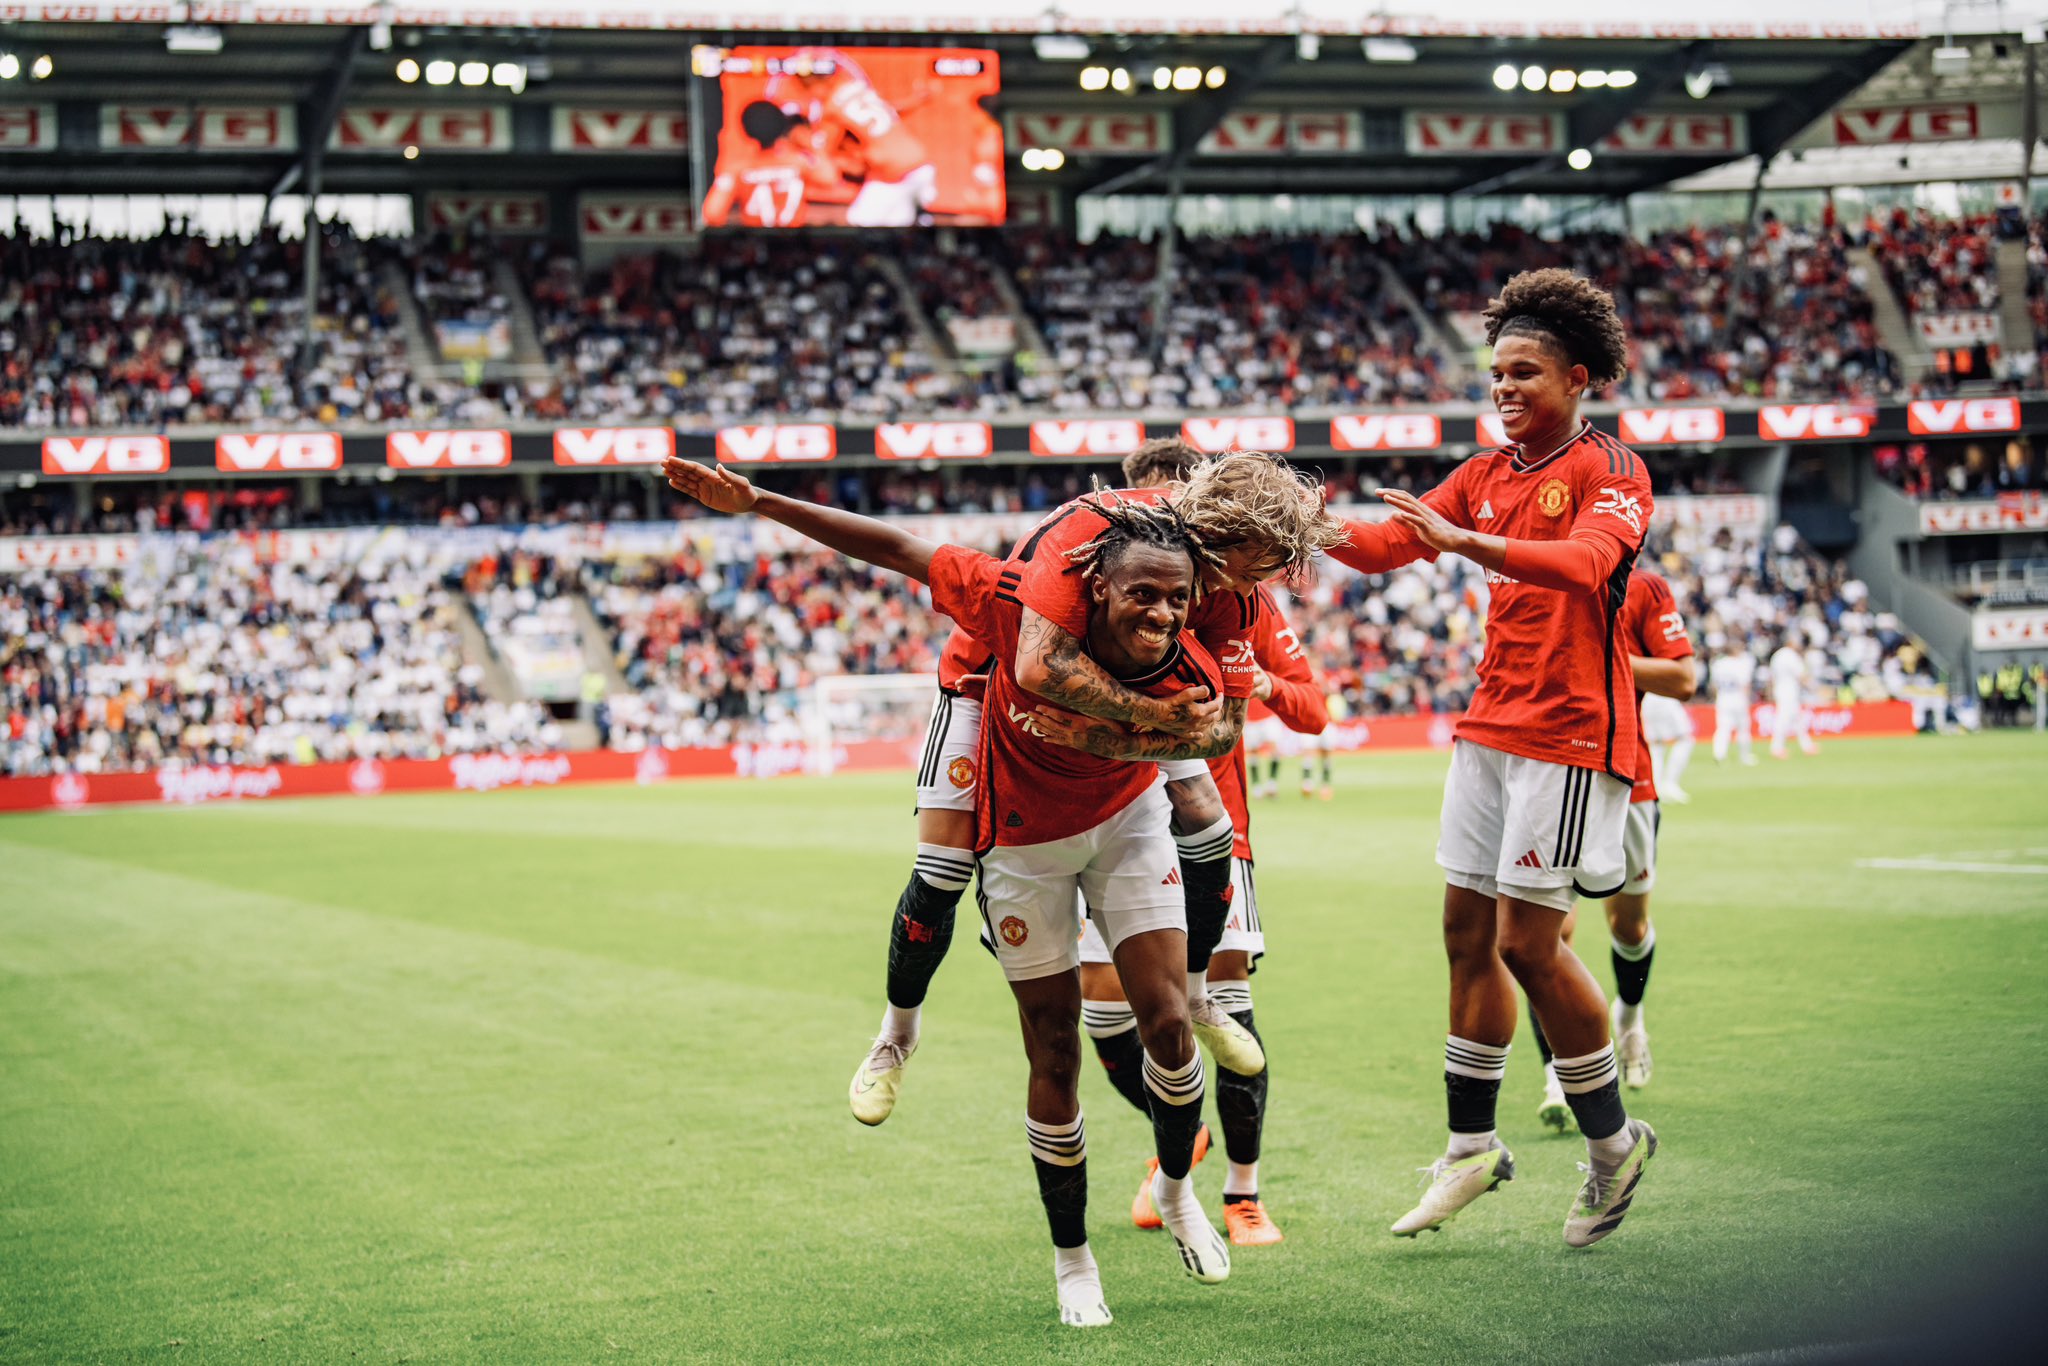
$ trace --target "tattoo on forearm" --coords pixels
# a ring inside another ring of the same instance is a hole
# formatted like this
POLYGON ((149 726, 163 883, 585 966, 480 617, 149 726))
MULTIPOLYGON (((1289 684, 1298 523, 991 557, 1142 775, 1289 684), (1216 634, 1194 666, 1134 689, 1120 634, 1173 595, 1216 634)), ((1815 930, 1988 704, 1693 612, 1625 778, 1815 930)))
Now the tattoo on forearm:
POLYGON ((1124 760, 1166 761, 1215 758, 1230 752, 1241 739, 1246 710, 1245 699, 1226 699, 1222 713, 1206 732, 1188 738, 1160 733, 1134 735, 1120 726, 1105 725, 1091 726, 1084 732, 1082 749, 1099 757, 1124 760))
POLYGON ((1043 660, 1047 680, 1040 694, 1069 710, 1100 719, 1121 722, 1139 721, 1151 714, 1146 710, 1147 698, 1121 685, 1083 651, 1081 641, 1043 618, 1026 621, 1019 635, 1019 656, 1038 654, 1043 660))

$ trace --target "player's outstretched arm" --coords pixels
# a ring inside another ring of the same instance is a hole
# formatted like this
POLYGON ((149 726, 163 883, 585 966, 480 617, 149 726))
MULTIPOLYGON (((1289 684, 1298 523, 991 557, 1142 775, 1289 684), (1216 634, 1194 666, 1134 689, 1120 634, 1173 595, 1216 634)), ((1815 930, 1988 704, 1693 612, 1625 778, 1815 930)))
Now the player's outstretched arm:
MULTIPOLYGON (((1081 641, 1027 606, 1023 609, 1014 676, 1022 689, 1084 716, 1166 732, 1171 737, 1190 737, 1207 732, 1224 709, 1206 690, 1190 690, 1175 697, 1154 698, 1124 687, 1085 652, 1081 641)), ((1166 757, 1207 757, 1193 754, 1166 757)))
POLYGON ((1683 702, 1691 701, 1696 691, 1697 677, 1694 656, 1688 655, 1672 660, 1631 654, 1630 663, 1635 686, 1645 692, 1668 697, 1683 702))
POLYGON ((1394 509, 1394 523, 1406 528, 1418 541, 1441 553, 1459 554, 1485 568, 1532 585, 1567 592, 1601 592, 1627 549, 1618 539, 1601 532, 1577 529, 1563 541, 1543 541, 1509 538, 1476 532, 1454 524, 1424 502, 1403 491, 1383 488, 1378 494, 1394 509))
POLYGON ((670 486, 713 510, 736 515, 750 513, 776 521, 825 546, 884 569, 928 583, 931 559, 939 545, 908 534, 890 523, 757 489, 740 474, 671 456, 664 462, 663 472, 670 486))
POLYGON ((1164 761, 1214 758, 1229 753, 1241 740, 1247 705, 1245 698, 1224 699, 1217 720, 1203 732, 1190 736, 1135 732, 1123 724, 1041 708, 1034 713, 1033 726, 1043 739, 1104 758, 1128 761, 1164 761))

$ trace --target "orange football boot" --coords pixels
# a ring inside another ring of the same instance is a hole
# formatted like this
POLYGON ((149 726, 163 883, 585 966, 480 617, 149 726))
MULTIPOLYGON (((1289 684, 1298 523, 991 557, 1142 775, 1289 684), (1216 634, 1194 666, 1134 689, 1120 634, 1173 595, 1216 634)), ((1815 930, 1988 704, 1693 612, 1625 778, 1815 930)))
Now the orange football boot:
MULTIPOLYGON (((1140 1229, 1159 1229, 1164 1224, 1154 1209, 1150 1196, 1152 1180, 1159 1166, 1157 1156, 1147 1159, 1145 1177, 1132 1205, 1131 1216, 1133 1224, 1140 1229)), ((1209 1127, 1205 1123, 1197 1132, 1190 1171, 1202 1161, 1210 1147, 1211 1137, 1209 1127)))
POLYGON ((1231 1244, 1238 1246, 1258 1246, 1275 1244, 1283 1241, 1283 1234, 1270 1219, 1261 1202, 1255 1199, 1245 1200, 1232 1200, 1227 1197, 1224 1207, 1225 1220, 1231 1244))

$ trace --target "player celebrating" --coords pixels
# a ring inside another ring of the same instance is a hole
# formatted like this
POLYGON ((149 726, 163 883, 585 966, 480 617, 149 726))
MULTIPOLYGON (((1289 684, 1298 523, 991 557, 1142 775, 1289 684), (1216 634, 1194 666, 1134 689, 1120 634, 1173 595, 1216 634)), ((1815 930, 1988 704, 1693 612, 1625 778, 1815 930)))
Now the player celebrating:
MULTIPOLYGON (((1655 883, 1655 859, 1660 820, 1658 789, 1646 734, 1650 711, 1642 704, 1651 696, 1668 699, 1682 710, 1697 688, 1697 674, 1691 641, 1668 583, 1652 571, 1638 569, 1631 573, 1620 621, 1620 634, 1636 688, 1638 755, 1625 835, 1625 889, 1603 901, 1611 936, 1610 954, 1618 992, 1613 1003, 1613 1039, 1623 1084, 1639 1090, 1650 1081, 1652 1064, 1642 1007, 1657 939, 1649 917, 1649 895, 1655 883)), ((1532 1025, 1545 1064, 1546 1092, 1538 1117, 1562 1131, 1570 1124, 1570 1113, 1545 1036, 1532 1014, 1532 1025)), ((1570 945, 1576 912, 1566 921, 1565 940, 1570 945)))
MULTIPOLYGON (((1055 1248, 1055 1271, 1062 1323, 1086 1327, 1111 1321, 1085 1230, 1085 1138, 1077 1088, 1080 998, 1073 910, 1077 893, 1087 896, 1136 1010, 1159 1169, 1150 1194, 1191 1277, 1212 1284, 1229 1276, 1229 1250, 1200 1207, 1189 1178, 1205 1083, 1187 1012, 1185 911, 1155 758, 1202 759, 1229 752, 1241 738, 1243 703, 1232 704, 1199 738, 1122 734, 1113 756, 1097 757, 1045 738, 1063 720, 998 668, 988 678, 977 827, 981 911, 1017 1000, 1030 1066, 1026 1129, 1055 1248)), ((1103 497, 1095 510, 1103 530, 1068 559, 1091 604, 1084 630, 1091 658, 1131 687, 1151 693, 1223 686, 1219 666, 1183 627, 1197 590, 1196 559, 1209 555, 1170 506, 1103 497)), ((929 583, 935 606, 1004 656, 1013 652, 1024 615, 1017 591, 1028 564, 920 540, 887 523, 762 492, 731 471, 692 465, 671 471, 670 484, 719 512, 757 512, 846 554, 929 583)))
POLYGON ((1751 767, 1757 762, 1752 749, 1751 709, 1757 668, 1754 655, 1738 642, 1731 640, 1723 651, 1712 660, 1708 671, 1715 695, 1716 727, 1713 742, 1713 756, 1717 764, 1726 760, 1731 739, 1737 743, 1741 763, 1751 767))
POLYGON ((1491 602, 1478 688, 1456 733, 1436 858, 1447 876, 1442 924, 1450 967, 1450 1025, 1445 1067, 1450 1139, 1419 1205, 1392 1225, 1404 1237, 1437 1227, 1514 1173, 1512 1156, 1494 1135, 1498 1092, 1514 1030, 1518 982, 1558 1052, 1557 1071, 1589 1150, 1587 1175, 1564 1224, 1565 1242, 1582 1247, 1608 1236, 1627 1212, 1656 1140, 1649 1126, 1626 1116, 1602 991, 1561 937, 1574 892, 1607 897, 1624 887, 1623 835, 1636 758, 1635 729, 1623 710, 1632 687, 1616 624, 1651 509, 1649 481, 1638 456, 1579 416, 1580 398, 1625 374, 1627 341, 1610 295, 1564 270, 1546 269, 1513 276, 1485 312, 1493 398, 1511 445, 1472 457, 1423 498, 1382 489, 1395 514, 1386 524, 1352 524, 1352 539, 1331 555, 1365 573, 1382 573, 1420 558, 1457 553, 1489 570, 1491 602))
POLYGON ((759 147, 758 155, 739 167, 722 161, 701 213, 706 226, 719 227, 727 225, 737 204, 740 223, 754 227, 790 227, 803 223, 806 194, 813 190, 830 190, 840 182, 836 171, 801 144, 809 125, 802 118, 785 113, 767 101, 754 101, 741 112, 741 128, 759 147))
MULTIPOLYGON (((1208 971, 1211 997, 1257 1039, 1249 979, 1255 961, 1265 953, 1265 939, 1254 888, 1248 817, 1247 740, 1226 756, 1207 761, 1235 827, 1230 915, 1208 971)), ((1246 1077, 1219 1061, 1216 1096, 1229 1164, 1224 1190, 1226 1224, 1233 1244, 1252 1247, 1283 1241, 1258 1195, 1258 1168, 1271 1069, 1246 1077)), ((1092 921, 1084 918, 1081 944, 1083 1023, 1114 1086, 1143 1113, 1147 1108, 1140 1081, 1141 1048, 1132 1013, 1115 970, 1109 948, 1092 921)), ((1265 587, 1254 590, 1263 599, 1253 646, 1257 666, 1253 697, 1276 721, 1307 735, 1322 732, 1330 719, 1321 688, 1297 638, 1265 587)), ((1131 1209, 1134 1225, 1148 1229, 1161 1227, 1149 1198, 1153 1160, 1131 1209)), ((1196 1162, 1206 1150, 1206 1143, 1198 1142, 1196 1162)))
POLYGON ((858 227, 910 227, 937 195, 936 167, 924 143, 906 128, 897 109, 875 89, 862 69, 842 52, 828 48, 800 48, 785 59, 784 69, 767 83, 765 97, 813 126, 818 148, 862 185, 845 212, 848 224, 858 227))
MULTIPOLYGON (((881 1029, 849 1086, 850 1107, 861 1122, 879 1125, 894 1110, 905 1068, 920 1039, 922 1002, 951 942, 956 907, 972 866, 970 813, 976 801, 975 753, 983 713, 976 680, 998 666, 998 653, 963 631, 956 631, 941 656, 938 699, 918 781, 919 858, 892 921, 885 1017, 881 1029)), ((1126 478, 1138 487, 1116 497, 1144 501, 1168 498, 1210 545, 1223 546, 1219 564, 1201 567, 1208 595, 1192 612, 1189 628, 1215 658, 1226 660, 1226 693, 1248 696, 1251 686, 1247 638, 1257 616, 1236 591, 1309 560, 1343 533, 1298 475, 1271 457, 1241 452, 1205 460, 1178 440, 1148 442, 1125 460, 1126 478)), ((1052 512, 1016 547, 1012 557, 1031 567, 1018 594, 1025 608, 1025 635, 1014 657, 1014 676, 1028 690, 1070 710, 1184 736, 1212 723, 1220 702, 1144 698, 1117 684, 1078 649, 1078 640, 1033 610, 1040 605, 1072 624, 1071 580, 1061 570, 1067 552, 1086 543, 1103 529, 1094 504, 1079 499, 1052 512)), ((1207 765, 1197 762, 1165 765, 1189 913, 1189 995, 1197 1034, 1212 1053, 1243 1075, 1255 1075, 1264 1064, 1257 1042, 1206 994, 1206 960, 1223 931, 1230 885, 1231 825, 1207 765)))

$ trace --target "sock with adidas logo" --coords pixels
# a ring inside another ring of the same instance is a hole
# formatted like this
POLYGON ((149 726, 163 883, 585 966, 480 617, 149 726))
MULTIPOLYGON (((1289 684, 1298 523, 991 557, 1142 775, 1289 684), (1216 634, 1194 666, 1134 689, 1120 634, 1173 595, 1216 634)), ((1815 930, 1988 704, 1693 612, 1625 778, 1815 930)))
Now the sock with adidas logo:
POLYGON ((1149 1095, 1149 1109, 1153 1124, 1156 1151, 1161 1171, 1169 1180, 1181 1181, 1191 1170, 1194 1149, 1202 1121, 1205 1078, 1201 1051, 1195 1047, 1187 1064, 1177 1068, 1162 1066, 1146 1051, 1141 1069, 1149 1095))
POLYGON ((1087 1243, 1085 1228, 1087 1195, 1086 1142, 1082 1116, 1077 1112, 1071 1122, 1042 1122, 1026 1117, 1027 1140, 1055 1248, 1079 1248, 1087 1243))
POLYGON ((1445 1057, 1445 1080, 1450 1138, 1447 1154, 1453 1161, 1485 1151, 1495 1138, 1497 1101, 1510 1045, 1489 1045, 1451 1035, 1447 1037, 1445 1057))
POLYGON ((1179 874, 1184 885, 1188 940, 1188 971, 1206 972, 1208 962, 1223 934, 1229 915, 1234 829, 1227 813, 1200 831, 1173 837, 1179 854, 1179 874))
POLYGON ((1593 1054, 1570 1058, 1559 1057, 1554 1060, 1555 1072, 1580 1129, 1591 1145, 1623 1133, 1628 1119, 1620 1096, 1618 1072, 1612 1044, 1606 1044, 1593 1054))
POLYGON ((1082 1023, 1111 1082, 1118 1092, 1142 1114, 1151 1114, 1143 1074, 1143 1048, 1136 1028, 1133 1009, 1127 1001, 1105 1002, 1084 999, 1082 1006, 1082 1023))

